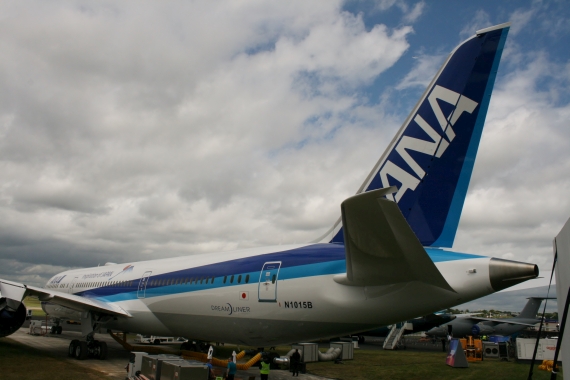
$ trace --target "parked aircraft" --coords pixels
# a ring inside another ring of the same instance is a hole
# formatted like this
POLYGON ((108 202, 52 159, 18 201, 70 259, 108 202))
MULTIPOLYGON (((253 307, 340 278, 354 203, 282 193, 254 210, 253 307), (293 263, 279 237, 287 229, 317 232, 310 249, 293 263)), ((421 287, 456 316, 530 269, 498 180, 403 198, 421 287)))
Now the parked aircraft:
POLYGON ((70 313, 80 314, 84 341, 71 341, 68 353, 82 359, 88 356, 105 357, 105 346, 93 338, 98 328, 161 336, 183 336, 195 340, 229 342, 260 347, 348 335, 424 315, 478 298, 537 276, 538 270, 536 265, 444 250, 453 243, 471 174, 501 54, 510 24, 503 24, 478 31, 451 53, 355 196, 341 203, 341 218, 327 234, 312 244, 288 245, 120 264, 65 271, 51 278, 43 288, 0 279, 0 336, 7 336, 17 330, 24 321, 22 300, 28 295, 40 297, 54 318, 69 318, 70 313))
POLYGON ((479 336, 482 335, 498 335, 507 336, 521 331, 526 328, 535 326, 540 320, 537 316, 538 311, 542 301, 548 298, 534 297, 529 297, 527 303, 519 315, 513 318, 497 319, 478 317, 474 316, 464 317, 458 317, 452 321, 427 331, 427 335, 434 336, 444 337, 451 333, 456 337, 463 337, 469 335, 479 336))

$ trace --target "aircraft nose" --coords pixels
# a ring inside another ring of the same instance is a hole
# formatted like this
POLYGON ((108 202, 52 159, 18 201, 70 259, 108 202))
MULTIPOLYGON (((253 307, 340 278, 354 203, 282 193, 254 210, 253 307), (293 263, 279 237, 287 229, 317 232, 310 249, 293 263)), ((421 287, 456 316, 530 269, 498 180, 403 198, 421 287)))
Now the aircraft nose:
POLYGON ((538 265, 495 258, 492 258, 489 265, 489 276, 492 288, 497 291, 507 288, 525 281, 531 279, 538 277, 539 273, 538 265))

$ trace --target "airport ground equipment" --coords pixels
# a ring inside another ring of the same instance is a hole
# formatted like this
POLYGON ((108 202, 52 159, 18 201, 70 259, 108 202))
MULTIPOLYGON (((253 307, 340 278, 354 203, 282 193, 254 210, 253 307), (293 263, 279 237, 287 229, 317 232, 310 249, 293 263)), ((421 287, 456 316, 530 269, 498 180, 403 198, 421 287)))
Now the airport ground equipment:
MULTIPOLYGON (((518 360, 531 360, 533 355, 534 348, 536 343, 536 339, 528 338, 516 338, 516 352, 518 360)), ((539 340, 539 343, 537 352, 536 359, 541 360, 553 360, 556 347, 558 339, 550 339, 544 338, 539 340)))
POLYGON ((196 361, 164 361, 162 365, 160 377, 161 380, 208 380, 209 376, 209 370, 206 364, 196 361))
POLYGON ((468 362, 474 362, 483 360, 483 352, 482 341, 479 339, 475 339, 471 336, 469 336, 465 339, 460 339, 461 344, 468 362))
POLYGON ((340 356, 339 354, 338 359, 343 360, 352 360, 354 357, 354 346, 352 342, 338 341, 340 342, 331 342, 330 345, 331 348, 339 348, 341 351, 340 356))
POLYGON ((130 353, 129 364, 128 362, 127 371, 127 377, 128 379, 133 378, 141 373, 142 362, 143 356, 145 356, 149 354, 146 352, 141 352, 135 351, 130 353))
POLYGON ((300 364, 302 368, 308 362, 304 360, 305 356, 304 347, 308 353, 306 356, 310 362, 319 361, 325 361, 342 360, 341 355, 343 351, 343 347, 345 347, 346 359, 353 359, 353 344, 350 340, 349 342, 342 341, 340 342, 335 342, 331 343, 329 349, 324 353, 318 349, 318 344, 314 343, 301 343, 296 345, 292 345, 292 349, 284 356, 276 357, 272 360, 274 364, 281 365, 290 366, 290 357, 297 349, 301 357, 300 364), (314 360, 316 354, 317 360, 314 360))
POLYGON ((31 320, 30 322, 29 329, 28 333, 31 335, 46 335, 47 333, 52 331, 52 327, 43 320, 31 320))
POLYGON ((499 358, 499 348, 498 343, 492 342, 483 342, 483 357, 486 358, 499 358))
POLYGON ((383 345, 383 349, 388 350, 393 350, 398 348, 403 335, 404 335, 405 330, 413 329, 413 327, 410 323, 404 322, 406 323, 397 323, 393 325, 388 335, 385 340, 383 345))
POLYGON ((298 349, 301 356, 301 362, 304 363, 316 362, 319 361, 318 354, 318 343, 299 343, 297 344, 291 345, 291 349, 298 349))
POLYGON ((141 374, 150 380, 161 380, 161 372, 162 366, 165 361, 174 362, 180 362, 185 360, 179 356, 173 355, 160 354, 158 355, 143 355, 142 360, 141 370, 141 374))
POLYGON ((351 338, 352 340, 353 348, 359 348, 360 338, 361 337, 356 336, 352 336, 351 338))

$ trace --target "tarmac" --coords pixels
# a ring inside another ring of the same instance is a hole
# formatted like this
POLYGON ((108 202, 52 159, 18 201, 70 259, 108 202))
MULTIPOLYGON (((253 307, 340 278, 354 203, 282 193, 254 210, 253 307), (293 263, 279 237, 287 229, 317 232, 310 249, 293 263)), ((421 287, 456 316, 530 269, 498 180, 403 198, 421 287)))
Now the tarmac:
MULTIPOLYGON (((63 360, 72 362, 76 364, 102 373, 107 378, 121 380, 126 379, 126 372, 125 368, 129 360, 130 352, 126 350, 108 334, 96 334, 96 339, 100 341, 106 341, 108 348, 108 355, 106 360, 89 359, 85 360, 78 360, 73 358, 69 358, 67 353, 70 341, 74 339, 81 339, 81 333, 78 331, 70 331, 64 324, 64 329, 61 335, 48 334, 46 335, 32 335, 28 334, 29 329, 24 327, 19 329, 16 333, 12 334, 8 338, 20 343, 34 348, 47 353, 51 356, 63 360)), ((284 370, 272 370, 269 377, 272 380, 298 379, 303 380, 328 380, 328 379, 308 374, 304 374, 300 373, 298 377, 293 377, 291 372, 284 370)), ((247 380, 256 379, 260 379, 259 368, 254 366, 247 370, 238 370, 235 379, 247 380)), ((166 344, 159 347, 166 353, 175 354, 179 354, 178 345, 167 346, 166 344)), ((225 368, 217 367, 217 372, 224 373, 225 368)), ((156 346, 148 346, 155 348, 156 346)))

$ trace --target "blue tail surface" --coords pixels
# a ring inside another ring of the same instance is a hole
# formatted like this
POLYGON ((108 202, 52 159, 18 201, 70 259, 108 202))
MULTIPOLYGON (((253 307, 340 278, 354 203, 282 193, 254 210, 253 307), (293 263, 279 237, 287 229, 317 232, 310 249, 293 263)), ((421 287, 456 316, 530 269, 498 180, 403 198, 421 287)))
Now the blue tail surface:
MULTIPOLYGON (((387 197, 396 202, 413 231, 424 246, 451 247, 455 237, 481 136, 500 59, 510 24, 506 23, 481 30, 457 47, 449 56, 370 174, 357 193, 394 186, 399 190, 387 197)), ((321 239, 335 243, 344 243, 342 226, 340 221, 321 239)))

